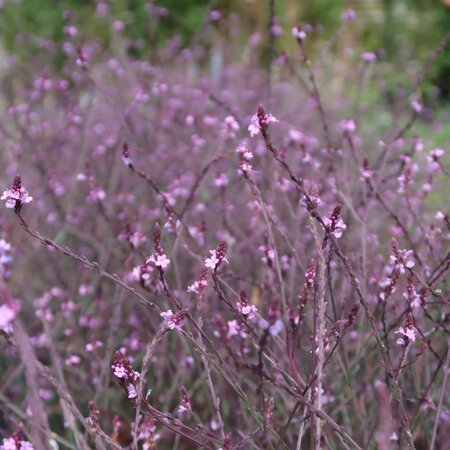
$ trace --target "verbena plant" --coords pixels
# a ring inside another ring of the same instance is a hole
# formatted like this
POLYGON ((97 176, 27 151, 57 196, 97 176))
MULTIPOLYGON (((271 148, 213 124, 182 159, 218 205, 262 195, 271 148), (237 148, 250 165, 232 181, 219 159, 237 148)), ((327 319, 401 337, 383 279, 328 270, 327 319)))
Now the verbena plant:
MULTIPOLYGON (((272 17, 269 38, 254 33, 242 49, 234 48, 238 33, 236 21, 213 11, 205 23, 205 37, 190 48, 181 48, 175 38, 145 61, 127 56, 130 43, 120 38, 121 23, 113 22, 117 34, 109 51, 81 38, 77 29, 68 22, 63 47, 69 61, 58 74, 36 60, 17 67, 12 59, 4 76, 0 134, 4 208, 1 214, 0 387, 2 449, 97 448, 163 449, 444 448, 448 445, 449 307, 448 284, 450 223, 446 204, 449 175, 443 150, 430 145, 440 126, 420 98, 420 86, 446 40, 416 72, 406 74, 412 87, 385 101, 382 95, 387 75, 382 55, 340 45, 352 34, 354 11, 347 11, 337 32, 325 45, 314 49, 314 28, 306 26, 292 30, 292 50, 278 54, 275 41, 281 30, 272 17), (215 26, 230 33, 226 41, 215 38, 215 26), (270 59, 264 68, 258 61, 263 48, 270 59)), ((42 44, 50 55, 59 48, 42 44)))

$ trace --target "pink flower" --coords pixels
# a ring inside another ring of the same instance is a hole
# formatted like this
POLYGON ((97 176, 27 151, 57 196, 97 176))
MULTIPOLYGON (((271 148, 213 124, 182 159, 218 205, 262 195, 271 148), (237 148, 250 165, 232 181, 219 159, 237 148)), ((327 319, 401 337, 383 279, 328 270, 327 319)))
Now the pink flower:
POLYGON ((21 180, 19 176, 16 176, 12 189, 5 190, 0 198, 2 200, 6 200, 5 207, 11 209, 16 208, 20 208, 24 204, 29 203, 34 199, 29 194, 27 190, 21 185, 21 180))
POLYGON ((304 41, 306 38, 306 32, 296 27, 295 27, 293 28, 292 29, 292 33, 293 37, 300 41, 304 41))
POLYGON ((205 267, 212 269, 210 270, 215 270, 216 267, 219 262, 219 258, 218 260, 216 253, 216 250, 210 250, 211 257, 206 259, 205 262, 205 267))
POLYGON ((163 269, 165 269, 169 266, 170 262, 169 258, 164 254, 153 254, 147 259, 146 264, 152 262, 155 266, 160 267, 163 269))
POLYGON ((12 323, 16 317, 17 315, 17 308, 12 307, 6 304, 2 304, 4 305, 0 305, 0 330, 2 330, 8 333, 12 331, 12 326, 11 328, 12 323))
POLYGON ((397 340, 397 344, 401 345, 405 345, 405 340, 407 346, 410 342, 414 342, 416 338, 414 329, 411 327, 412 328, 404 327, 406 328, 401 327, 394 333, 399 334, 400 334, 405 338, 401 338, 401 337, 397 340))
POLYGON ((361 59, 365 62, 368 63, 376 61, 377 58, 375 53, 371 52, 365 52, 361 55, 361 59))
POLYGON ((181 331, 182 328, 184 324, 184 315, 176 314, 173 313, 171 309, 168 310, 168 311, 160 313, 160 315, 163 319, 166 326, 171 330, 175 329, 179 331, 181 331))

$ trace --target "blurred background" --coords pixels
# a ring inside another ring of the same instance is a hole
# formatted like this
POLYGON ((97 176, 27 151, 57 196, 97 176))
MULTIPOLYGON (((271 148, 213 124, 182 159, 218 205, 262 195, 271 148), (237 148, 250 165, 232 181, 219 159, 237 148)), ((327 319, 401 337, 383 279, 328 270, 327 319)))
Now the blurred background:
MULTIPOLYGON (((268 31, 270 0, 161 0, 157 1, 127 0, 0 0, 0 50, 3 55, 12 55, 20 60, 27 61, 42 47, 63 43, 67 25, 76 27, 80 41, 96 39, 104 46, 108 46, 113 38, 113 33, 119 31, 130 41, 128 51, 144 56, 153 49, 164 44, 169 37, 179 37, 182 46, 188 46, 198 41, 210 22, 233 22, 238 31, 232 38, 245 40, 256 33, 263 35, 268 31)), ((427 57, 450 30, 450 0, 369 0, 347 1, 325 0, 275 0, 274 4, 275 12, 275 52, 295 45, 290 35, 291 28, 296 25, 310 25, 314 31, 316 41, 329 39, 338 28, 344 11, 350 8, 355 11, 358 19, 352 31, 353 42, 347 42, 346 33, 341 33, 335 47, 335 57, 339 58, 339 49, 357 44, 361 50, 374 52, 392 67, 392 75, 397 83, 401 83, 401 71, 427 57)), ((446 48, 435 63, 424 89, 428 95, 433 95, 433 89, 439 89, 437 97, 446 102, 450 95, 450 49, 446 48)), ((48 58, 51 65, 63 64, 65 56, 63 45, 59 57, 48 58)), ((228 28, 215 26, 215 37, 218 41, 227 32, 228 28)))

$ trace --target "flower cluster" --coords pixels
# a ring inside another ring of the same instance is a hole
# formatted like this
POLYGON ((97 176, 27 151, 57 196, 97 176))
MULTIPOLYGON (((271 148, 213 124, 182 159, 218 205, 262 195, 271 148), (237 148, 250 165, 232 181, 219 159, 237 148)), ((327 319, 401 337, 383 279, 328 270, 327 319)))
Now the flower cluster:
POLYGON ((226 245, 223 240, 216 249, 210 250, 210 257, 205 259, 205 268, 210 268, 214 273, 218 268, 222 262, 228 263, 226 256, 226 245))
POLYGON ((169 258, 165 254, 161 245, 161 230, 158 223, 155 223, 153 231, 153 238, 155 253, 151 255, 146 261, 146 265, 153 263, 157 267, 161 269, 165 269, 169 266, 170 262, 169 258))
POLYGON ((185 317, 186 313, 185 311, 181 311, 176 314, 173 313, 171 309, 168 310, 160 313, 160 315, 163 319, 165 325, 168 329, 173 330, 181 331, 182 328, 185 322, 185 317))
POLYGON ((328 227, 329 232, 331 232, 336 239, 340 238, 347 227, 340 216, 341 208, 338 204, 333 210, 328 218, 324 218, 324 223, 326 227, 328 227))
POLYGON ((4 438, 2 443, 0 446, 0 450, 34 450, 34 447, 31 442, 28 441, 24 438, 22 428, 19 428, 13 436, 9 438, 4 438))
POLYGON ((249 304, 246 294, 246 293, 243 289, 240 293, 240 298, 238 302, 236 304, 236 309, 244 316, 249 320, 252 320, 255 316, 257 312, 257 307, 254 305, 249 304))
POLYGON ((258 109, 257 113, 252 116, 250 126, 249 124, 248 130, 252 138, 262 131, 263 135, 268 128, 270 123, 275 123, 279 121, 270 113, 266 113, 262 107, 260 106, 258 109))
POLYGON ((6 200, 5 204, 6 208, 15 209, 19 209, 25 204, 29 203, 34 199, 29 194, 27 190, 22 186, 21 179, 19 175, 17 175, 14 180, 13 186, 11 189, 5 190, 0 198, 2 200, 6 200))
POLYGON ((244 175, 251 171, 252 167, 251 162, 254 156, 253 154, 248 148, 247 144, 244 142, 237 147, 236 152, 238 153, 240 161, 239 172, 243 174, 244 175))
POLYGON ((137 385, 139 378, 139 373, 133 370, 131 363, 125 353, 119 350, 115 353, 111 367, 115 376, 119 379, 119 382, 121 386, 126 392, 129 399, 133 399, 137 397, 137 385))
POLYGON ((401 346, 406 347, 411 343, 415 341, 416 339, 414 328, 412 315, 408 314, 406 322, 405 327, 401 327, 394 333, 402 335, 397 339, 396 343, 401 346))

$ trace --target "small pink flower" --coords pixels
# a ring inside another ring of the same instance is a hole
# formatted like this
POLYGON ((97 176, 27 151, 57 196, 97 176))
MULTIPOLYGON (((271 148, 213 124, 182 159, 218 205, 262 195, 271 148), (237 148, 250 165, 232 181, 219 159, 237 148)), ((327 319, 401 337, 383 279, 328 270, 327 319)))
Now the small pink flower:
POLYGON ((170 262, 169 258, 164 254, 153 254, 148 258, 146 262, 147 264, 151 262, 156 266, 165 269, 169 266, 170 262))
POLYGON ((6 200, 5 207, 11 209, 16 208, 20 208, 24 204, 29 203, 34 199, 29 194, 27 190, 21 185, 21 181, 19 176, 16 176, 12 189, 5 190, 0 198, 2 200, 6 200))
POLYGON ((295 28, 292 28, 292 33, 293 37, 300 41, 304 41, 306 38, 306 32, 302 30, 297 27, 293 27, 295 28))
POLYGON ((184 315, 176 314, 173 313, 171 309, 168 310, 168 311, 160 313, 160 315, 163 319, 166 326, 171 330, 177 329, 176 330, 180 332, 184 324, 184 315))

